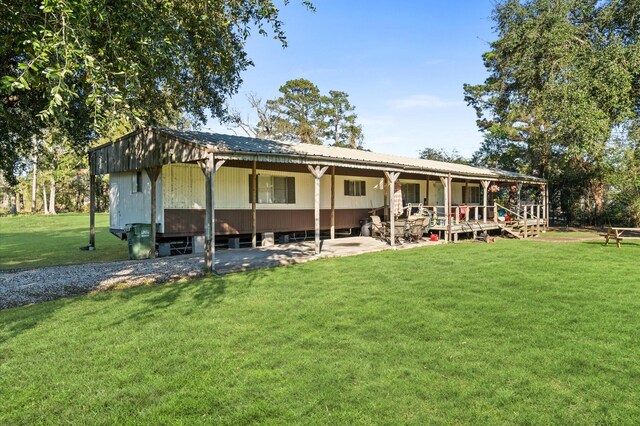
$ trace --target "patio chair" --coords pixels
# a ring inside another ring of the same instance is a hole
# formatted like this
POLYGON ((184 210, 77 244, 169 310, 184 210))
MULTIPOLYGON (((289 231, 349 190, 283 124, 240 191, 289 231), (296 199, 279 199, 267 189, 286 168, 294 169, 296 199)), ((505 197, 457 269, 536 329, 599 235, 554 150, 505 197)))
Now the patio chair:
POLYGON ((376 238, 376 234, 380 239, 385 239, 385 227, 381 220, 379 216, 370 216, 372 223, 371 233, 372 237, 376 238))
POLYGON ((424 233, 426 233, 429 227, 430 222, 428 218, 418 218, 411 224, 407 231, 407 237, 410 242, 416 242, 420 241, 423 237, 424 233))

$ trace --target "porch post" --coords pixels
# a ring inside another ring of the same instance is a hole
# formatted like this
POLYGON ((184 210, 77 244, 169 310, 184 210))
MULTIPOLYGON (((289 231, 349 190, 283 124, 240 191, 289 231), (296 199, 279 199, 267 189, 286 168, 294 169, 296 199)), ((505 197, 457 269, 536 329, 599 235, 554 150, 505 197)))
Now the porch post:
POLYGON ((215 172, 224 164, 225 160, 221 160, 216 163, 213 152, 209 152, 205 158, 198 161, 199 164, 206 177, 206 203, 205 242, 204 258, 207 271, 215 271, 215 227, 214 178, 215 172))
POLYGON ((430 178, 427 174, 426 185, 426 196, 425 200, 424 207, 428 206, 430 202, 429 200, 430 186, 430 178))
POLYGON ((332 166, 331 173, 331 225, 330 236, 331 240, 335 239, 335 166, 332 166))
POLYGON ((318 166, 314 167, 310 165, 307 166, 309 170, 315 178, 314 193, 314 212, 315 232, 314 230, 315 238, 315 253, 316 255, 320 253, 320 180, 328 168, 328 166, 322 167, 318 166))
POLYGON ((393 248, 395 248, 395 213, 393 210, 393 197, 395 190, 395 184, 399 176, 400 172, 388 172, 386 171, 384 172, 389 184, 389 205, 390 227, 390 243, 393 248))
POLYGON ((252 208, 252 247, 255 248, 257 247, 257 175, 256 171, 257 165, 255 159, 252 166, 252 177, 251 175, 252 183, 252 192, 251 196, 252 208))
MULTIPOLYGON (((89 185, 90 195, 90 231, 89 246, 90 250, 95 248, 95 217, 96 193, 95 185, 96 181, 95 174, 90 170, 90 181, 89 185)), ((31 209, 35 212, 35 207, 31 209)))
POLYGON ((549 224, 548 219, 549 219, 548 200, 548 189, 547 185, 541 185, 542 196, 543 208, 543 213, 544 217, 543 226, 545 230, 548 228, 549 224))
POLYGON ((489 180, 483 180, 482 179, 481 184, 483 188, 483 223, 487 223, 487 215, 488 211, 487 207, 488 199, 488 195, 487 193, 490 182, 489 180))
POLYGON ((151 222, 151 250, 150 255, 151 259, 155 259, 155 252, 157 227, 156 214, 156 197, 157 199, 156 188, 157 179, 161 172, 162 167, 157 167, 147 168, 146 172, 150 180, 151 186, 151 207, 150 212, 151 222))
POLYGON ((445 225, 447 228, 445 235, 445 241, 449 243, 451 230, 450 211, 450 174, 446 177, 440 177, 440 180, 443 186, 444 192, 443 190, 444 196, 444 205, 445 225))

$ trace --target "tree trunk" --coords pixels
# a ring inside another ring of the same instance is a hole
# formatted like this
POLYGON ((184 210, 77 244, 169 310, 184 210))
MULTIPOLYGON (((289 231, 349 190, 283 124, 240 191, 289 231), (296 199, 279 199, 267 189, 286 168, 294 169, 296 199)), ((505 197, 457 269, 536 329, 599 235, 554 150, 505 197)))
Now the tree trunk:
POLYGON ((15 202, 17 197, 15 192, 12 191, 9 197, 9 201, 10 205, 9 210, 10 214, 15 215, 17 212, 16 208, 16 204, 15 202))
POLYGON ((24 195, 22 189, 20 189, 17 196, 17 208, 18 212, 24 212, 24 195))
POLYGON ((33 173, 32 182, 31 205, 31 213, 35 213, 37 209, 36 210, 37 176, 38 156, 37 151, 34 153, 33 162, 33 173))
POLYGON ((604 200, 606 191, 604 183, 600 180, 591 183, 591 196, 593 200, 593 216, 592 221, 594 225, 599 224, 601 219, 604 212, 604 200))
POLYGON ((43 181, 42 187, 43 193, 43 211, 45 215, 48 215, 49 213, 48 205, 47 194, 46 186, 43 181))
POLYGON ((49 214, 53 214, 53 215, 57 214, 55 206, 56 192, 55 183, 55 179, 53 175, 53 173, 50 178, 50 195, 49 210, 49 214))

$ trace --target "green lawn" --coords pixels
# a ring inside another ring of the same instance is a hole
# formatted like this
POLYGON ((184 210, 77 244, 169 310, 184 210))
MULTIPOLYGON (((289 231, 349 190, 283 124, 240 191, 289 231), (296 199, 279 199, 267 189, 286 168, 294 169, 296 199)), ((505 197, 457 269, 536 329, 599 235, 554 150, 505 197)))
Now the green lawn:
POLYGON ((128 252, 126 244, 108 232, 109 222, 109 214, 96 214, 96 246, 98 250, 92 252, 78 250, 83 246, 87 246, 89 241, 89 214, 59 214, 51 216, 37 215, 32 216, 26 215, 0 217, 0 270, 70 264, 119 260, 128 260, 128 252))
POLYGON ((461 424, 636 424, 640 422, 640 244, 630 242, 619 249, 596 242, 561 243, 501 240, 494 244, 465 243, 323 260, 292 266, 97 294, 0 311, 0 424, 72 423, 77 424, 214 424, 461 424))

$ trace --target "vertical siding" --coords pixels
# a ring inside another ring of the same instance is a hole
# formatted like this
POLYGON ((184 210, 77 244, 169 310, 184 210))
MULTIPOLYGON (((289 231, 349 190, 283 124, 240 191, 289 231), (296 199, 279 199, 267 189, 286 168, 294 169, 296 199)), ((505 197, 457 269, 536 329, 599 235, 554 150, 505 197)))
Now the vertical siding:
MULTIPOLYGON (((123 229, 126 224, 131 223, 149 223, 151 196, 151 186, 150 181, 145 171, 142 171, 142 192, 138 193, 132 192, 133 186, 133 182, 136 172, 114 173, 110 175, 110 196, 112 197, 110 201, 110 228, 123 229)), ((157 184, 156 221, 161 224, 157 232, 163 232, 163 195, 162 175, 158 179, 157 184)))
POLYGON ((189 164, 172 164, 163 167, 163 190, 164 208, 169 209, 205 209, 205 177, 198 165, 189 164))

